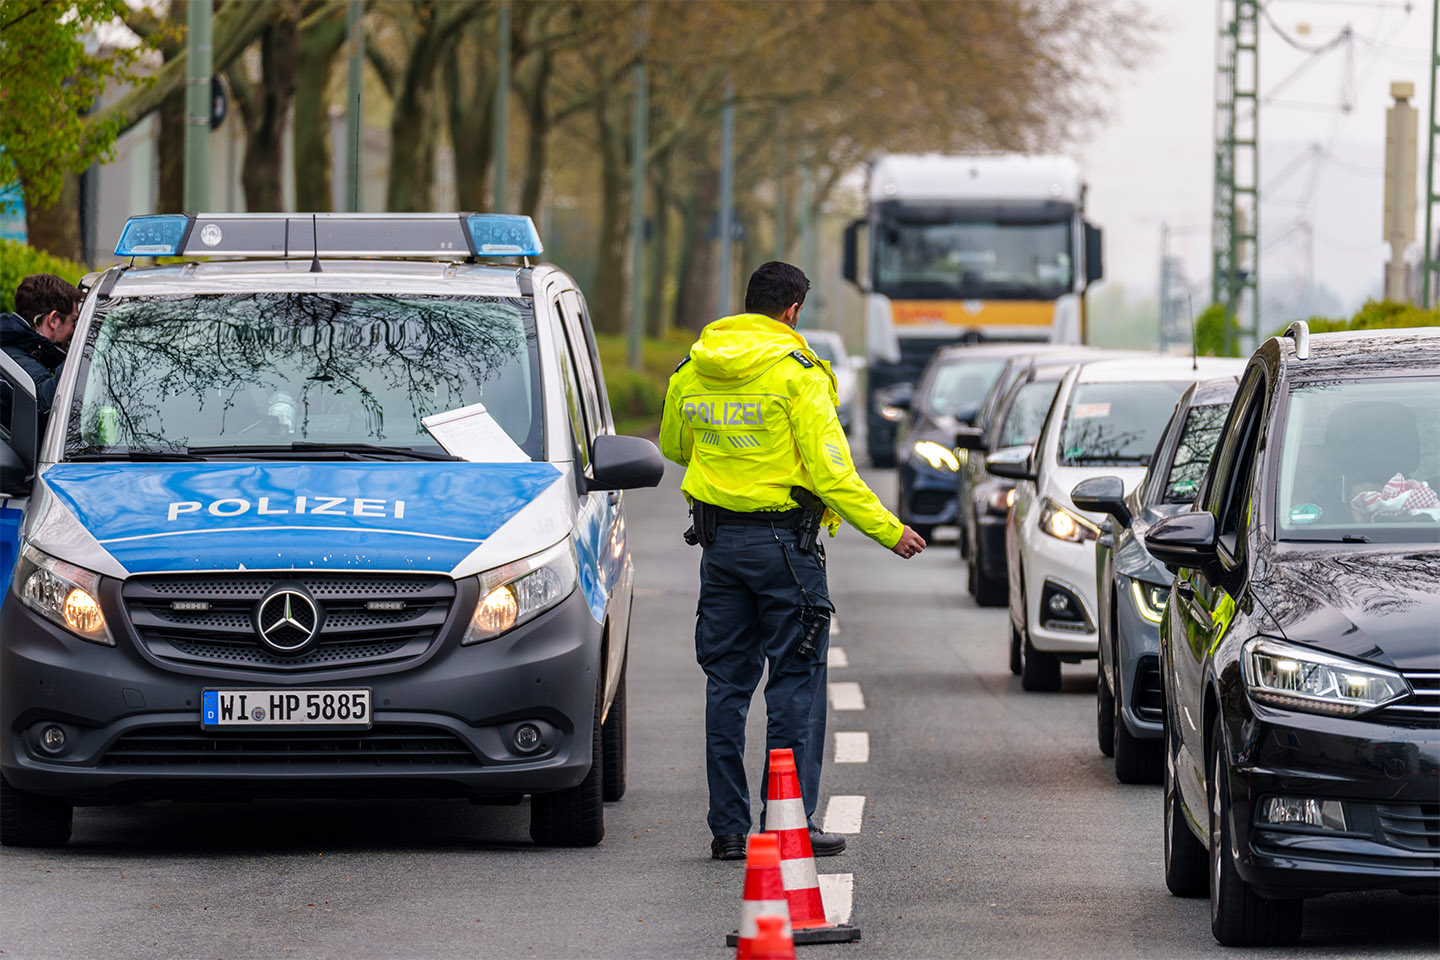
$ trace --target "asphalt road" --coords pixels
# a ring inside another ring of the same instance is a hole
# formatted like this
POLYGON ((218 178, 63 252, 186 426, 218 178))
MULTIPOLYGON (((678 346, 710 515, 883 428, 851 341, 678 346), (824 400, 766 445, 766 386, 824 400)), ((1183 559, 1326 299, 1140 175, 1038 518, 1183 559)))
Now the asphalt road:
MULTIPOLYGON (((660 490, 626 494, 638 574, 630 664, 630 789, 608 812, 603 845, 582 851, 538 849, 527 842, 528 807, 494 808, 440 801, 173 805, 79 809, 73 843, 56 851, 0 851, 0 957, 76 957, 724 957, 723 937, 738 921, 742 865, 708 860, 703 761, 702 676, 694 661, 692 639, 698 551, 680 541, 684 512, 673 473, 660 490)), ((833 644, 849 663, 830 672, 839 704, 860 694, 865 709, 831 711, 830 730, 868 736, 868 761, 828 764, 822 789, 837 802, 830 815, 858 829, 845 856, 818 861, 821 872, 853 877, 853 920, 864 932, 860 944, 801 947, 802 957, 1114 957, 1228 956, 1209 936, 1207 901, 1172 899, 1161 881, 1160 789, 1119 785, 1093 742, 1093 668, 1067 666, 1063 693, 1025 695, 1006 667, 1003 611, 977 609, 969 598, 953 544, 940 544, 908 563, 847 530, 830 546, 831 589, 839 610, 833 644)), ((1367 893, 1307 903, 1305 940, 1289 951, 1248 951, 1245 956, 1432 956, 1440 946, 1440 906, 1436 899, 1367 893)), ((762 703, 752 713, 752 765, 758 780, 762 703)), ((889 497, 891 476, 872 472, 868 477, 889 497)), ((846 737, 843 750, 857 756, 866 738, 846 737)), ((844 881, 825 881, 839 908, 844 881)))

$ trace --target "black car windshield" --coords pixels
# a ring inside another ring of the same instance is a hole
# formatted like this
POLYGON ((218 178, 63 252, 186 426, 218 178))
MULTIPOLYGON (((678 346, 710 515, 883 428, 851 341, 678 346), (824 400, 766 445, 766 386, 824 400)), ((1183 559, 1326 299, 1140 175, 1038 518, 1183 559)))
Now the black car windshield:
POLYGON ((1289 392, 1280 465, 1276 521, 1281 539, 1307 541, 1346 541, 1407 542, 1440 540, 1440 378, 1407 379, 1380 378, 1295 385, 1289 392))
POLYGON ((1040 431, 1059 384, 1052 382, 1031 382, 1020 387, 1015 396, 998 435, 996 447, 1032 445, 1038 441, 1040 431))
POLYGON ((1005 358, 989 360, 969 360, 947 363, 937 368, 931 378, 923 400, 925 409, 935 414, 957 416, 968 416, 974 413, 1005 366, 1005 358))
POLYGON ((1217 445, 1229 409, 1227 405, 1194 406, 1188 411, 1174 455, 1162 489, 1161 502, 1169 504, 1193 504, 1201 480, 1217 445))
POLYGON ((1099 465, 1145 465, 1153 454, 1161 434, 1180 396, 1190 382, 1093 382, 1077 384, 1070 397, 1057 454, 1061 466, 1099 465))
POLYGON ((258 454, 309 457, 323 447, 366 449, 368 455, 386 455, 387 450, 440 454, 442 449, 420 422, 424 416, 482 402, 495 421, 533 460, 542 456, 539 386, 534 318, 528 299, 303 292, 133 297, 102 305, 89 336, 67 433, 66 456, 107 457, 161 451, 206 453, 206 448, 234 447, 258 454))

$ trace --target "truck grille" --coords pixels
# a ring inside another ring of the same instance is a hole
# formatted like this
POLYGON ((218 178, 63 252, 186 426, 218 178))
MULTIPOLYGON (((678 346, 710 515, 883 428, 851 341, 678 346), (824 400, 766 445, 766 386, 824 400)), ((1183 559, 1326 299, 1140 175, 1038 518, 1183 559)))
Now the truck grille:
POLYGON ((215 768, 263 765, 267 766, 418 767, 478 765, 475 755, 459 738, 442 729, 413 725, 381 724, 368 731, 351 733, 317 732, 290 732, 227 734, 208 733, 191 726, 152 727, 124 734, 113 743, 100 762, 105 767, 174 766, 215 768))
POLYGON ((1384 721, 1409 726, 1440 727, 1440 672, 1407 672, 1402 673, 1415 691, 1409 698, 1385 708, 1374 716, 1384 721))
POLYGON ((450 614, 456 595, 455 581, 447 577, 418 575, 280 574, 205 575, 138 577, 125 581, 120 592, 124 609, 143 647, 162 660, 284 672, 306 669, 320 669, 402 660, 422 654, 435 642, 450 614), (316 643, 299 656, 279 656, 260 643, 253 621, 256 605, 277 583, 298 582, 311 595, 324 617, 316 643), (394 609, 367 609, 374 602, 384 602, 394 609), (176 609, 177 603, 192 606, 203 603, 203 609, 176 609))

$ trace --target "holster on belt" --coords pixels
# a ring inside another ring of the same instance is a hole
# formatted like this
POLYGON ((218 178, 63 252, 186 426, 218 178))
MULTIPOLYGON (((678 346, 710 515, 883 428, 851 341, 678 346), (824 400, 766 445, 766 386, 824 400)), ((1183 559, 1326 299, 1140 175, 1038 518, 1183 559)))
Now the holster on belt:
POLYGON ((791 496, 800 507, 802 511, 796 530, 797 538, 797 548, 806 553, 819 551, 823 554, 819 539, 822 522, 826 507, 823 501, 811 491, 803 487, 793 486, 791 490, 791 496))
POLYGON ((714 542, 719 518, 717 508, 703 501, 695 500, 692 504, 692 526, 683 534, 687 544, 708 547, 714 542))

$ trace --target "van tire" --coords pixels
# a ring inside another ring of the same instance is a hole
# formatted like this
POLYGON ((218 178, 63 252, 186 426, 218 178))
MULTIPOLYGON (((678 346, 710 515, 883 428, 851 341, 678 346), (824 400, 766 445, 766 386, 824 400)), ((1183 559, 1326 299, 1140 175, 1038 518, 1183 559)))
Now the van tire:
POLYGON ((564 847, 582 847, 599 845, 604 835, 604 772, 602 722, 603 679, 595 690, 591 739, 591 767, 580 784, 566 790, 532 796, 530 834, 535 843, 543 846, 564 847))
POLYGON ((618 686, 602 727, 603 798, 607 803, 621 800, 626 792, 626 749, 627 739, 626 716, 626 682, 628 659, 628 650, 620 670, 618 686))
POLYGON ((35 794, 18 790, 0 776, 0 845, 16 847, 49 847, 65 845, 72 836, 73 805, 65 799, 35 794))

